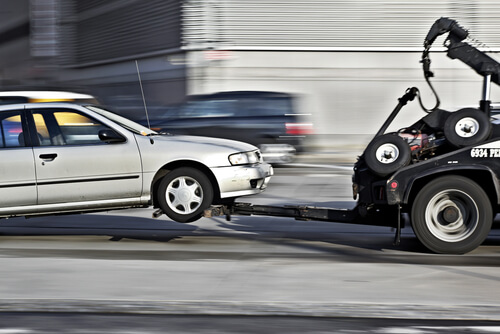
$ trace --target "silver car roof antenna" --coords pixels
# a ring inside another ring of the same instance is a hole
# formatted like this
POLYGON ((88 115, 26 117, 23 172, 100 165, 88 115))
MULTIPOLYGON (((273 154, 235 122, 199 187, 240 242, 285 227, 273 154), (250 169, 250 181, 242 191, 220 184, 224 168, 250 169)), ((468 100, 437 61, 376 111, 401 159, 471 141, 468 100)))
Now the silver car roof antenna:
POLYGON ((149 129, 151 129, 148 112, 145 98, 143 88, 140 72, 137 59, 136 61, 135 59, 136 68, 141 91, 142 98, 146 115, 147 124, 149 129))

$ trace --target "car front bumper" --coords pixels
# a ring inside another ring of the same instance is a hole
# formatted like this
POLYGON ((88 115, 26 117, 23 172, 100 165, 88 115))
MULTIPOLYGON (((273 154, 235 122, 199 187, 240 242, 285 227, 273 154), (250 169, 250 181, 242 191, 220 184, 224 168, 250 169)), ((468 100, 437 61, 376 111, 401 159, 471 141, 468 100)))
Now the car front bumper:
POLYGON ((217 179, 220 191, 220 198, 226 198, 237 197, 257 194, 265 190, 270 179, 274 173, 273 168, 270 164, 264 163, 254 165, 221 167, 213 168, 211 169, 217 179))

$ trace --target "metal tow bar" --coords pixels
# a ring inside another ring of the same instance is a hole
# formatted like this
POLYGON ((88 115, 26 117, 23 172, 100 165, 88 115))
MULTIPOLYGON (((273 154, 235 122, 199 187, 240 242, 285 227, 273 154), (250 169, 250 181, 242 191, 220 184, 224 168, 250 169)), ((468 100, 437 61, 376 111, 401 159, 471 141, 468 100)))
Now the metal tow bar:
POLYGON ((352 209, 344 209, 304 206, 293 206, 289 205, 281 206, 255 205, 247 203, 235 203, 232 205, 215 205, 204 211, 204 217, 226 216, 226 220, 230 221, 232 215, 243 215, 248 216, 255 215, 296 218, 296 220, 333 222, 366 225, 397 227, 401 225, 399 217, 400 214, 398 206, 390 206, 369 210, 364 209, 362 210, 357 206, 352 209))

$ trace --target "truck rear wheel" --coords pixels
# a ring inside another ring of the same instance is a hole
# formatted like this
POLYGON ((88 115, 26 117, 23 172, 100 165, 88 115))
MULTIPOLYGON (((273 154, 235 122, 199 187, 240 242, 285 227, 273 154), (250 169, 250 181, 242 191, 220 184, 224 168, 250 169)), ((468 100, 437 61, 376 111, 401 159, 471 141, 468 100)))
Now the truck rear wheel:
POLYGON ((430 250, 437 253, 460 254, 469 252, 481 245, 486 238, 491 228, 493 220, 493 212, 490 200, 484 190, 476 182, 461 176, 443 176, 428 183, 418 194, 413 204, 411 212, 412 227, 419 241, 430 250))
POLYGON ((365 151, 365 160, 368 167, 372 172, 380 176, 386 176, 409 164, 411 157, 411 150, 407 142, 396 134, 390 134, 390 133, 375 138, 370 142, 365 151))
POLYGON ((478 109, 466 108, 457 111, 451 114, 446 121, 444 125, 444 131, 445 137, 449 143, 458 148, 478 144, 488 139, 491 133, 491 124, 487 115, 478 109))

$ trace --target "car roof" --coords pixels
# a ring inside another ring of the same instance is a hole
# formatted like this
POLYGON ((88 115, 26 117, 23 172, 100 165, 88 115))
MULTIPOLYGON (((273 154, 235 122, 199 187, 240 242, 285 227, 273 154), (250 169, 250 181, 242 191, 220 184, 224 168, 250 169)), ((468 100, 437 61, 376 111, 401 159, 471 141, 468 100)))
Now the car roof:
POLYGON ((42 102, 65 101, 92 100, 96 100, 94 96, 87 94, 78 93, 62 91, 54 91, 25 90, 21 91, 6 91, 0 92, 0 101, 5 100, 7 103, 10 99, 15 100, 10 103, 21 103, 20 99, 26 99, 26 102, 42 102))
POLYGON ((79 106, 90 105, 87 103, 83 103, 63 102, 37 102, 33 103, 24 103, 10 104, 0 105, 0 112, 15 110, 23 109, 36 108, 52 108, 56 107, 61 108, 74 108, 75 106, 79 106))
POLYGON ((54 99, 90 99, 95 98, 91 95, 85 94, 72 92, 62 91, 0 91, 0 97, 25 97, 31 99, 47 100, 54 99))

